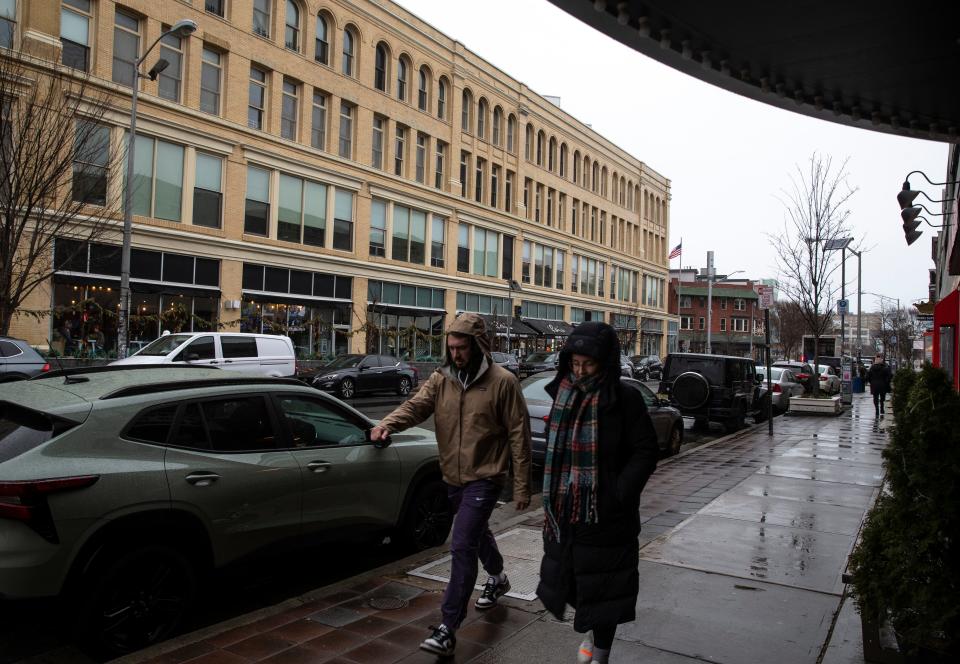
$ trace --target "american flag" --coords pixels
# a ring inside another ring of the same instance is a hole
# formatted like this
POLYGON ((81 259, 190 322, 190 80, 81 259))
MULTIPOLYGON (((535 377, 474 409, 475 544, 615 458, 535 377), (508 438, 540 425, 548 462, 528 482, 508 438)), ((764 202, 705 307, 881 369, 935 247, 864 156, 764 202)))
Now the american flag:
POLYGON ((673 259, 681 256, 682 252, 682 242, 672 249, 667 259, 673 259))

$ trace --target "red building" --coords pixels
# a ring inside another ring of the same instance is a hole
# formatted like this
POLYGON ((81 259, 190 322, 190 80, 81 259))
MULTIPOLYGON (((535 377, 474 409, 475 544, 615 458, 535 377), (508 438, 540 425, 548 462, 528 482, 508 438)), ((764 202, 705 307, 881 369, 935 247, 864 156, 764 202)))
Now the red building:
POLYGON ((706 352, 708 318, 711 331, 710 337, 711 353, 760 358, 760 350, 764 340, 763 316, 757 305, 758 298, 752 280, 726 280, 712 283, 712 315, 708 317, 708 283, 696 279, 697 270, 693 269, 671 270, 669 313, 679 316, 679 335, 677 351, 682 352, 706 352))

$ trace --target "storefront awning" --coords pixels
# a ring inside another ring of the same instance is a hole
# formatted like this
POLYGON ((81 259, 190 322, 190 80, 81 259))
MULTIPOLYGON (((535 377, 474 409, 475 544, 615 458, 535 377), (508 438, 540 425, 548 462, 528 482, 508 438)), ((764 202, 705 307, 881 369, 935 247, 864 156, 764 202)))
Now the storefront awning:
POLYGON ((530 336, 537 336, 538 332, 525 324, 520 320, 516 318, 510 318, 481 314, 477 314, 485 321, 488 330, 497 335, 530 336))
POLYGON ((564 337, 568 336, 573 332, 574 328, 564 321, 523 318, 522 322, 537 332, 538 336, 551 337, 564 337))

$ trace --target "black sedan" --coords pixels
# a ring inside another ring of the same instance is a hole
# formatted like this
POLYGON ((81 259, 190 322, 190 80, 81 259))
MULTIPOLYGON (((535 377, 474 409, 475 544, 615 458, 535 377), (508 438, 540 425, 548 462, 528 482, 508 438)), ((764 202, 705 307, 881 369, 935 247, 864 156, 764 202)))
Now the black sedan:
POLYGON ((312 378, 311 385, 324 391, 334 393, 344 400, 363 392, 390 391, 404 397, 418 385, 418 373, 415 368, 391 356, 379 355, 348 354, 339 357, 320 368, 312 378))
MULTIPOLYGON (((553 400, 545 390, 546 385, 556 376, 556 370, 539 373, 522 381, 521 386, 527 405, 532 437, 532 459, 535 466, 542 466, 545 460, 546 444, 546 433, 553 400)), ((642 394, 656 431, 660 449, 664 456, 671 456, 678 453, 683 442, 684 424, 681 413, 666 401, 658 399, 652 391, 637 380, 621 377, 622 381, 640 390, 642 394)))
POLYGON ((644 381, 653 379, 660 380, 662 376, 662 363, 660 359, 657 355, 636 355, 631 358, 634 365, 634 378, 644 381))
POLYGON ((519 375, 519 362, 516 357, 516 356, 511 353, 501 352, 492 352, 491 355, 495 363, 514 374, 515 375, 519 375))
POLYGON ((559 356, 559 352, 534 352, 520 360, 518 377, 522 379, 528 376, 544 371, 550 371, 556 369, 559 356))

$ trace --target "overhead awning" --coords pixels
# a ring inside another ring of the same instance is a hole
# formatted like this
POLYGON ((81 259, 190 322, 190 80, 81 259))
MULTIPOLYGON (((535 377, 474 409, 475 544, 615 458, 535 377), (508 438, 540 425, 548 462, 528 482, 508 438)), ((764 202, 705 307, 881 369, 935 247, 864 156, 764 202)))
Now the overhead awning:
POLYGON ((477 314, 485 321, 488 330, 491 331, 496 335, 529 336, 537 336, 539 332, 524 324, 520 319, 481 314, 477 314))
POLYGON ((570 335, 574 329, 571 325, 563 321, 525 318, 521 320, 528 326, 536 331, 539 336, 550 337, 565 337, 570 335))

